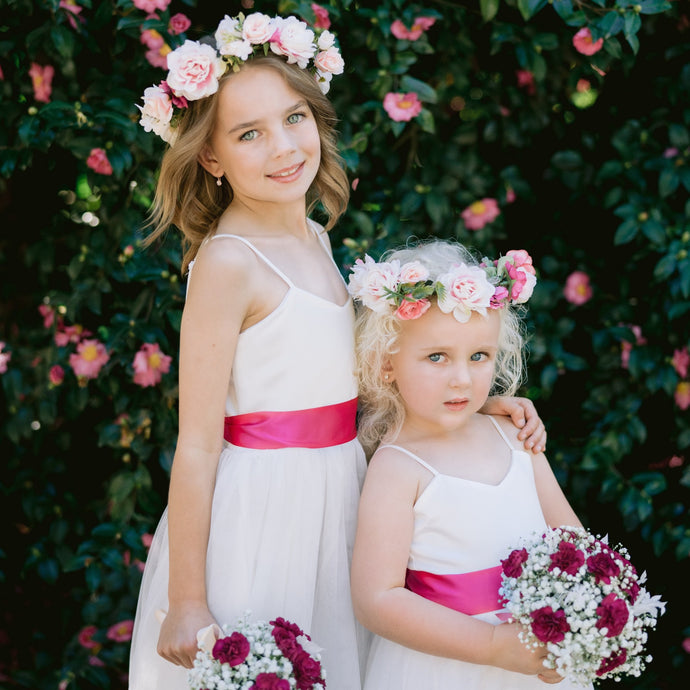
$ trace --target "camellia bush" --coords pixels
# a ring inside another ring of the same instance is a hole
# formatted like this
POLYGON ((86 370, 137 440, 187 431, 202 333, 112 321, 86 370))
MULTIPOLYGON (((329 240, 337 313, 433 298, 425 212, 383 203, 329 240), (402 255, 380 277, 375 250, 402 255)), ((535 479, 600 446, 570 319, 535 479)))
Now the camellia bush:
POLYGON ((125 688, 133 618, 148 545, 167 498, 167 483, 177 435, 177 346, 185 287, 179 239, 174 232, 147 249, 142 243, 164 143, 139 125, 142 91, 166 78, 166 55, 182 43, 211 33, 225 14, 254 11, 296 15, 312 26, 334 30, 347 67, 332 82, 330 95, 339 114, 340 148, 352 186, 350 208, 331 233, 335 256, 344 273, 355 259, 416 238, 455 238, 489 257, 524 248, 533 258, 539 280, 529 307, 529 376, 522 393, 533 399, 548 429, 547 455, 575 510, 589 528, 627 546, 638 569, 647 571, 650 591, 661 594, 668 607, 647 645, 653 658, 642 677, 623 679, 622 687, 675 688, 689 675, 690 636, 684 593, 690 554, 690 41, 690 4, 685 0, 484 0, 446 1, 200 2, 180 0, 0 0, 0 411, 1 495, 5 520, 0 548, 0 685, 11 689, 125 688))

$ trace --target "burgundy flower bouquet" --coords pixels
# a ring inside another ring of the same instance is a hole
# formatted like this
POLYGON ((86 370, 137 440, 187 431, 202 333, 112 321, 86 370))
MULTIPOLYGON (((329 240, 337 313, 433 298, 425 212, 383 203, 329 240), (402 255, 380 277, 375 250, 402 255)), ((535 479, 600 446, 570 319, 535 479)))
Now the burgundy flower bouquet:
POLYGON ((643 655, 648 635, 647 629, 656 627, 657 616, 664 613, 665 605, 658 596, 651 596, 642 585, 646 580, 646 573, 639 575, 630 561, 628 551, 623 546, 609 547, 606 538, 595 537, 582 527, 560 527, 534 534, 527 538, 502 561, 502 580, 501 593, 512 618, 524 626, 519 638, 526 644, 533 647, 545 645, 549 653, 545 664, 576 683, 586 685, 599 679, 618 678, 624 675, 639 676, 652 657, 643 655))
POLYGON ((197 636, 199 647, 193 667, 188 674, 189 687, 194 690, 324 690, 326 686, 325 674, 320 661, 320 648, 295 624, 282 618, 277 618, 268 623, 264 621, 250 622, 250 614, 246 613, 238 622, 234 629, 213 625, 200 631, 197 636))

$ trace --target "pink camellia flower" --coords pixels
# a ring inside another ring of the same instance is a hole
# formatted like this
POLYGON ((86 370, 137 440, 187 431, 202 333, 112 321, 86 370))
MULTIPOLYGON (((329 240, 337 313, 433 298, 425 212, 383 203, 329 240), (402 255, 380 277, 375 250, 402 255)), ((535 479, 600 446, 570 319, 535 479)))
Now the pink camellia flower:
POLYGON ((468 230, 479 230, 489 223, 493 222, 500 214, 500 210, 496 199, 492 198, 485 198, 476 201, 462 211, 461 216, 468 230))
POLYGON ((168 65, 168 56, 171 51, 171 47, 165 42, 160 48, 150 49, 145 52, 145 56, 147 60, 153 67, 157 67, 163 69, 167 69, 168 65))
POLYGON ((458 322, 465 323, 470 319, 473 311, 486 315, 486 309, 490 307, 491 301, 494 294, 494 286, 490 284, 485 271, 478 266, 468 266, 462 263, 446 273, 437 277, 437 282, 443 285, 442 295, 439 294, 437 304, 443 313, 452 313, 458 322))
POLYGON ((54 386, 58 386, 62 384, 64 380, 65 374, 64 369, 59 365, 55 365, 50 368, 49 374, 49 379, 50 383, 54 386))
POLYGON ((677 384, 674 396, 675 401, 677 405, 681 410, 687 410, 690 406, 690 382, 686 381, 682 381, 677 384))
POLYGON ((149 533, 144 533, 141 537, 142 544, 143 544, 145 548, 149 549, 152 543, 153 539, 153 535, 149 533))
POLYGON ((503 571, 507 577, 518 578, 522 573, 523 569, 523 565, 528 559, 528 554, 526 548, 513 550, 506 559, 501 560, 501 563, 503 571))
POLYGON ((596 610, 599 618, 594 626, 599 629, 606 628, 606 637, 613 637, 619 635, 626 623, 629 617, 629 612, 628 607, 624 600, 611 593, 606 596, 596 610))
POLYGON ((360 178, 356 178, 352 180, 351 187, 352 191, 356 191, 357 188, 359 184, 360 178))
POLYGON ((564 289, 564 295, 567 301, 578 306, 583 304, 591 299, 593 292, 590 282, 589 276, 585 273, 581 271, 574 271, 567 278, 564 289))
POLYGON ((85 329, 79 324, 65 327, 60 321, 54 338, 55 344, 59 347, 63 347, 71 343, 78 343, 81 339, 90 336, 91 332, 85 329))
POLYGON ((412 301, 404 300, 395 312, 395 315, 402 320, 410 320, 418 318, 421 316, 430 308, 431 304, 428 299, 423 298, 418 300, 412 301))
POLYGON ((85 19, 79 16, 83 9, 75 0, 60 0, 59 4, 59 8, 66 10, 69 24, 75 31, 77 28, 77 18, 81 23, 85 23, 85 19))
POLYGON ((531 627, 535 635, 540 641, 557 643, 561 641, 565 638, 565 633, 570 630, 564 611, 558 610, 554 612, 551 606, 545 606, 531 613, 532 622, 531 627))
POLYGON ((630 354, 634 346, 635 345, 641 345, 646 344, 646 340, 642 335, 641 329, 638 325, 628 324, 627 326, 633 333, 635 337, 635 344, 631 343, 625 340, 621 341, 621 367, 628 370, 629 364, 630 354))
POLYGON ((77 352, 70 355, 69 360, 70 365, 78 377, 89 379, 93 379, 97 377, 101 369, 108 361, 110 357, 102 343, 94 339, 85 339, 77 345, 77 352))
POLYGON ((239 632, 233 632, 230 636, 218 639, 213 647, 212 654, 213 658, 223 663, 226 663, 231 666, 236 666, 242 663, 248 656, 250 649, 250 644, 247 638, 239 632))
POLYGON ((119 622, 111 626, 106 633, 107 638, 116 642, 126 642, 131 640, 134 622, 132 619, 127 619, 119 622))
POLYGON ((8 369, 8 364, 11 359, 11 352, 3 352, 5 346, 5 342, 0 341, 0 374, 6 373, 8 369))
POLYGON ((43 318, 43 325, 46 329, 51 327, 54 322, 55 316, 55 310, 50 306, 45 304, 41 304, 38 308, 39 312, 43 318))
POLYGON ((101 647, 100 643, 92 639, 94 635, 97 631, 97 627, 94 625, 90 625, 83 628, 78 635, 78 641, 80 645, 86 649, 97 649, 101 647))
POLYGON ((165 41, 162 35, 156 29, 147 29, 141 31, 140 42, 148 48, 154 50, 160 49, 164 45, 165 41))
POLYGON ((157 10, 161 11, 165 11, 172 0, 133 0, 133 3, 136 8, 151 14, 157 10))
POLYGON ((184 13, 177 13, 171 17, 168 24, 168 32, 172 35, 178 35, 184 33, 191 25, 191 21, 184 13))
POLYGON ((435 22, 435 18, 421 16, 415 19, 412 26, 409 30, 402 21, 398 19, 391 24, 391 33, 400 40, 417 41, 435 22))
POLYGON ((533 95, 536 93, 536 86, 534 76, 532 72, 528 70, 517 70, 516 73, 518 87, 523 88, 528 94, 533 95))
POLYGON ((517 197, 515 192, 513 188, 509 186, 506 190, 505 202, 509 204, 514 202, 515 201, 517 197))
POLYGON ((683 378, 687 377, 690 364, 690 354, 686 345, 683 348, 674 350, 674 354, 672 360, 672 364, 679 377, 683 378))
POLYGON ((416 93, 412 92, 406 93, 402 93, 388 92, 384 98, 383 103, 383 107, 391 119, 395 121, 409 121, 418 115, 422 109, 422 105, 416 93))
POLYGON ((52 81, 55 71, 51 65, 42 66, 37 63, 33 62, 28 73, 32 80, 32 84, 34 92, 34 99, 39 102, 48 103, 52 92, 52 81))
POLYGON ((311 8, 315 15, 314 27, 318 29, 330 29, 331 23, 328 10, 325 8, 315 3, 311 3, 311 8))
POLYGON ((93 148, 91 151, 89 156, 86 161, 87 166, 99 174, 104 175, 113 175, 113 170, 109 161, 105 150, 101 148, 93 148))
POLYGON ((577 51, 584 55, 590 56, 598 52, 603 47, 603 38, 600 38, 596 41, 594 41, 590 30, 588 27, 583 27, 575 34, 572 40, 573 45, 577 51))
POLYGON ((143 387, 149 387, 158 384, 161 380, 163 374, 169 372, 172 357, 162 353, 158 344, 145 343, 135 355, 133 363, 133 367, 135 372, 133 380, 137 384, 143 387))
POLYGON ((226 64, 218 55, 212 46, 194 41, 186 40, 182 46, 168 54, 167 61, 169 72, 166 80, 169 87, 179 96, 183 96, 190 100, 195 100, 209 96, 217 92, 220 76, 226 71, 226 64))
POLYGON ((685 637, 687 638, 684 638, 682 643, 681 645, 685 652, 689 654, 690 654, 690 637, 685 637))
POLYGON ((89 657, 88 662, 89 665, 95 667, 105 667, 105 662, 98 657, 94 655, 93 655, 89 657))

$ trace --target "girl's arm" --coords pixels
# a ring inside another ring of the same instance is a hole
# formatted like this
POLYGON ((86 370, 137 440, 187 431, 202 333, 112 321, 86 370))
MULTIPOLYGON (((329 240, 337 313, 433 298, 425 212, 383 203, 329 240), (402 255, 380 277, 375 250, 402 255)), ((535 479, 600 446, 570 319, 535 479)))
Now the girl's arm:
POLYGON ((506 669, 531 675, 542 674, 545 681, 554 682, 561 677, 543 667, 544 650, 530 651, 519 641, 517 626, 504 624, 497 627, 428 600, 406 589, 404 583, 413 529, 413 506, 421 489, 429 480, 428 472, 393 449, 383 449, 375 454, 370 462, 362 493, 352 567, 352 593, 355 612, 361 623, 375 633, 408 647, 433 655, 458 659, 474 663, 499 666, 506 669))
POLYGON ((524 397, 490 396, 479 412, 486 414, 505 416, 510 416, 514 425, 519 429, 518 440, 523 442, 526 449, 538 454, 545 450, 547 434, 544 424, 540 418, 532 401, 524 397))
POLYGON ((195 263, 183 315, 180 342, 179 397, 179 435, 171 473, 168 504, 169 541, 170 549, 169 609, 161 627, 158 648, 159 654, 169 661, 190 668, 196 653, 196 632, 215 621, 207 606, 205 571, 211 512, 217 465, 222 446, 225 403, 237 338, 246 315, 250 311, 251 280, 247 268, 251 261, 237 243, 219 241, 200 252, 195 263))

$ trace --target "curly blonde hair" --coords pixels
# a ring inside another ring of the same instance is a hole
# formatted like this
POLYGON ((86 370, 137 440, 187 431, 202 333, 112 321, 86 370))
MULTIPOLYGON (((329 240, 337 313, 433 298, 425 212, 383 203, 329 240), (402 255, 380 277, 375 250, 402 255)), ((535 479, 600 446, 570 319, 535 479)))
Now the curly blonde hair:
MULTIPOLYGON (((389 357, 396 352, 402 322, 394 313, 393 309, 380 313, 357 303, 355 327, 357 373, 359 392, 358 436, 369 458, 385 437, 396 437, 404 420, 404 405, 396 386, 383 381, 382 372, 389 357)), ((497 310, 501 320, 498 351, 491 394, 514 395, 523 382, 525 359, 523 348, 524 340, 524 327, 520 315, 521 305, 508 305, 497 310)), ((397 260, 402 264, 417 260, 427 268, 432 280, 456 264, 479 265, 480 261, 468 248, 454 241, 431 240, 388 251, 381 257, 381 262, 397 260)))
MULTIPOLYGON (((200 154, 209 141, 216 121, 218 93, 235 72, 229 70, 219 81, 219 91, 212 96, 189 102, 177 127, 177 136, 174 146, 168 147, 163 157, 148 225, 154 228, 144 241, 145 246, 150 245, 173 224, 182 232, 184 253, 181 267, 183 275, 204 239, 214 232, 220 217, 232 201, 233 191, 225 179, 219 187, 215 178, 206 171, 197 160, 200 154)), ((320 202, 328 218, 325 229, 330 230, 345 211, 349 200, 349 184, 337 146, 336 124, 337 118, 333 106, 320 89, 313 76, 296 65, 287 63, 283 58, 270 54, 258 56, 243 64, 241 70, 262 68, 274 70, 284 79, 288 86, 305 99, 315 119, 320 140, 321 156, 319 168, 307 196, 307 214, 320 202)))

